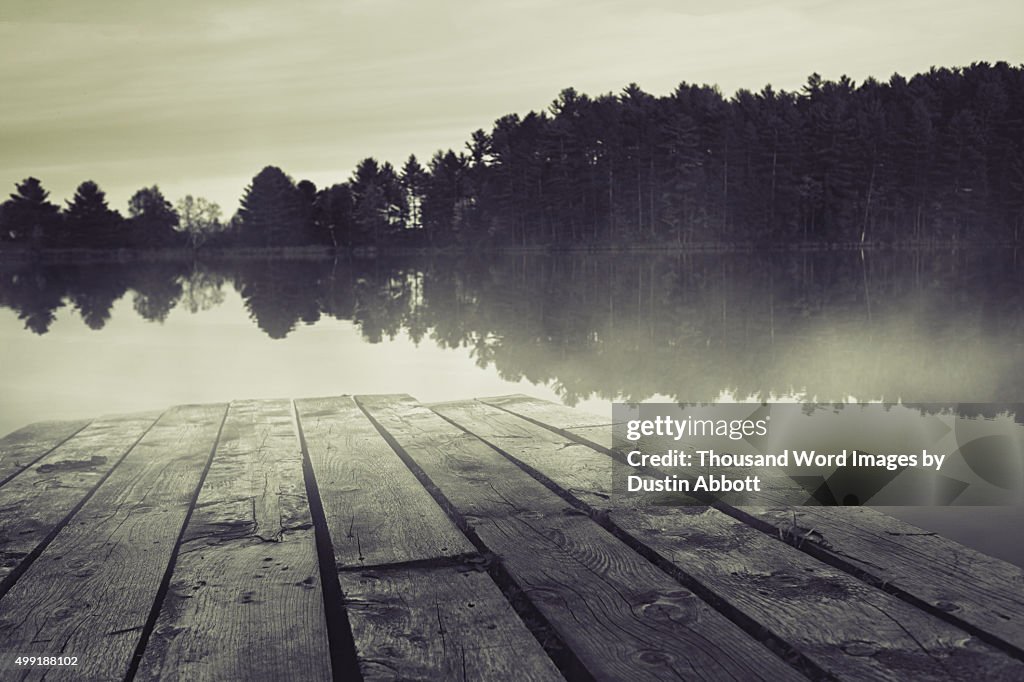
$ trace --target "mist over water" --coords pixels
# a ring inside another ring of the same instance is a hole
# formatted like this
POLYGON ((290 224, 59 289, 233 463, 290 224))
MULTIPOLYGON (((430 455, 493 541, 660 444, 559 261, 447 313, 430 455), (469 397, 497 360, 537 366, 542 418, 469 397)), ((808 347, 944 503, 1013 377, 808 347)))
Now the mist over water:
MULTIPOLYGON (((1014 251, 973 249, 957 251, 859 251, 749 254, 587 254, 288 259, 163 260, 155 262, 0 262, 0 431, 7 432, 34 421, 166 408, 175 404, 257 397, 302 397, 347 393, 408 393, 425 402, 521 392, 610 415, 611 401, 712 401, 730 397, 819 401, 874 400, 913 402, 1021 402, 1024 389, 1024 268, 1014 251)), ((1006 541, 1004 528, 1023 519, 1018 508, 992 510, 893 510, 900 516, 998 556, 1024 564, 1024 547, 1006 541)))

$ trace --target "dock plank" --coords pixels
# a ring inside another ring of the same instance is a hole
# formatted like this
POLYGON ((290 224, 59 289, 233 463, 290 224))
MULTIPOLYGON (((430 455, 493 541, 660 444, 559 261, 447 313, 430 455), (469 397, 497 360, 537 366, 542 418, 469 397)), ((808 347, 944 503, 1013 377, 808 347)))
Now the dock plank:
POLYGON ((345 608, 351 624, 359 668, 365 680, 420 679, 491 679, 558 680, 561 675, 488 575, 475 570, 481 563, 472 561, 476 549, 448 517, 350 397, 297 400, 296 409, 333 546, 345 608))
POLYGON ((18 680, 121 679, 126 674, 212 450, 225 412, 225 405, 176 407, 165 413, 130 451, 98 489, 0 601, 0 652, 33 655, 71 655, 79 657, 79 667, 26 669, 14 671, 18 680))
POLYGON ((0 596, 7 590, 41 546, 45 544, 62 525, 73 511, 156 421, 160 413, 142 414, 101 418, 80 430, 12 478, 0 490, 0 596))
POLYGON ((78 421, 50 421, 31 424, 8 434, 0 440, 0 487, 23 470, 31 466, 39 459, 74 435, 89 424, 91 420, 80 420, 78 421))
POLYGON ((612 494, 612 459, 607 455, 495 407, 474 400, 428 406, 441 415, 546 477, 590 513, 606 516, 611 523, 685 573, 730 606, 787 643, 826 674, 839 679, 974 679, 982 669, 987 675, 1011 679, 1024 676, 1024 663, 967 635, 963 630, 773 539, 714 508, 704 506, 631 508, 629 500, 612 494))
POLYGON ((564 679, 488 575, 469 566, 380 567, 341 572, 346 606, 355 634, 361 671, 365 680, 494 680, 503 679, 551 681, 564 679))
MULTIPOLYGON (((910 600, 946 614, 950 618, 1007 646, 1019 655, 1024 653, 1024 570, 866 507, 834 507, 790 506, 781 504, 773 507, 741 508, 731 513, 809 552, 825 557, 910 600)), ((605 418, 606 426, 594 425, 579 427, 580 417, 577 410, 525 396, 505 396, 480 400, 531 420, 581 443, 609 452, 613 445, 611 418, 605 418)))
POLYGON ((467 434, 408 397, 378 396, 356 398, 425 474, 483 544, 496 555, 524 595, 540 611, 595 679, 801 679, 797 671, 693 594, 477 438, 467 434))
POLYGON ((474 548, 417 480, 351 398, 343 397, 297 400, 296 406, 306 447, 321 496, 338 567, 370 566, 451 556, 472 552, 474 548))
POLYGON ((135 678, 156 680, 277 679, 328 680, 332 677, 313 525, 305 490, 300 449, 290 400, 232 401, 212 461, 183 537, 167 594, 135 678))

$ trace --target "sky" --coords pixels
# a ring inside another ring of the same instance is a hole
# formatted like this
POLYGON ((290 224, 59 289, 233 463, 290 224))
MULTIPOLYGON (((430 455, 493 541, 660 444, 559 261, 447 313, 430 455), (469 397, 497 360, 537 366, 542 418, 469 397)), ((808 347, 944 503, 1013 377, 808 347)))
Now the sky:
POLYGON ((590 0, 474 2, 467 0, 315 0, 294 5, 266 0, 197 1, 0 0, 0 198, 27 176, 39 177, 58 203, 70 197, 81 180, 92 179, 107 191, 111 206, 124 212, 128 198, 138 188, 157 184, 173 202, 188 193, 213 199, 231 216, 248 181, 266 164, 279 165, 296 180, 310 179, 320 187, 347 179, 358 161, 370 155, 399 165, 413 152, 424 162, 438 149, 461 149, 473 129, 490 127, 501 115, 545 109, 565 86, 593 95, 619 91, 632 81, 655 95, 669 94, 680 82, 717 84, 727 96, 742 88, 798 89, 814 71, 828 78, 909 75, 933 66, 963 66, 975 61, 1024 63, 1024 4, 1017 0, 865 0, 858 2, 807 0, 590 0))

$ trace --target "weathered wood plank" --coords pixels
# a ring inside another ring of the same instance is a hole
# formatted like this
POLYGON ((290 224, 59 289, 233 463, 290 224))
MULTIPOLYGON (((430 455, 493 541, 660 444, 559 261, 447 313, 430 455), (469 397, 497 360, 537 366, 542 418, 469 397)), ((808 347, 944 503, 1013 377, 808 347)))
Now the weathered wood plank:
POLYGON ((140 638, 216 439, 225 411, 225 405, 176 407, 165 413, 127 455, 0 602, 0 651, 40 655, 62 654, 79 656, 79 667, 26 669, 17 680, 123 679, 140 638))
MULTIPOLYGON (((779 505, 771 508, 745 508, 734 510, 735 514, 808 551, 823 556, 915 601, 926 605, 1017 650, 1024 653, 1024 571, 1014 565, 989 556, 866 507, 799 507, 779 505)), ((577 441, 607 452, 613 446, 611 426, 576 429, 580 419, 575 410, 544 401, 520 398, 516 400, 500 399, 482 399, 483 403, 491 404, 544 425, 577 441)))
POLYGON ((71 437, 90 423, 88 419, 78 421, 50 421, 31 424, 9 434, 0 440, 0 486, 71 437))
POLYGON ((472 554, 475 550, 350 397, 297 400, 296 409, 333 546, 340 584, 353 633, 359 667, 365 679, 504 679, 512 670, 516 679, 543 680, 561 679, 556 668, 488 576, 453 562, 453 557, 472 554))
POLYGON ((469 435, 408 398, 377 396, 357 399, 425 473, 488 549, 495 553, 523 593, 545 617, 590 673, 597 679, 799 679, 795 670, 683 587, 480 440, 469 435))
POLYGON ((523 416, 540 420, 546 417, 548 413, 547 406, 553 406, 558 407, 557 416, 560 428, 567 429, 578 429, 595 427, 602 428, 611 427, 614 423, 610 409, 609 414, 604 416, 566 407, 521 394, 483 398, 478 399, 488 404, 505 408, 523 416))
POLYGON ((327 519, 338 567, 368 566, 452 556, 474 551, 473 546, 445 514, 350 397, 296 400, 299 421, 327 519))
POLYGON ((312 519, 305 491, 301 452, 289 400, 246 401, 231 402, 213 459, 183 537, 168 591, 135 679, 188 680, 331 679, 330 658, 312 519))
POLYGON ((467 566, 439 566, 435 567, 386 567, 340 572, 346 607, 356 639, 361 671, 365 680, 559 680, 563 678, 486 573, 467 566))
POLYGON ((31 555, 47 541, 73 511, 157 419, 159 412, 136 415, 110 417, 97 420, 35 462, 31 468, 22 471, 0 489, 0 596, 6 591, 24 568, 31 555))
POLYGON ((979 673, 1000 678, 1024 677, 1024 664, 981 642, 954 626, 771 538, 714 508, 700 506, 629 508, 627 499, 612 494, 612 458, 493 406, 473 401, 430 405, 436 412, 538 472, 572 496, 590 513, 606 512, 610 522, 684 572, 732 608, 762 626, 813 662, 822 671, 839 679, 974 679, 979 673))

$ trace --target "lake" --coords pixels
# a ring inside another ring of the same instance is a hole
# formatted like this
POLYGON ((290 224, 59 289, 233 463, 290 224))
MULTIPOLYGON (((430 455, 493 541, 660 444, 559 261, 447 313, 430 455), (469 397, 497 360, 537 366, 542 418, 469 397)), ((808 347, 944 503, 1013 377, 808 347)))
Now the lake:
MULTIPOLYGON (((0 433, 37 421, 164 408, 174 404, 252 397, 302 397, 349 393, 408 393, 425 402, 521 392, 610 415, 611 401, 710 401, 750 398, 819 401, 870 400, 955 403, 1024 402, 1024 268, 1016 251, 970 250, 733 253, 539 254, 260 260, 253 258, 111 262, 0 261, 0 433)), ((1024 566, 1024 544, 1005 529, 1024 520, 1020 508, 902 508, 894 514, 1024 566)))

